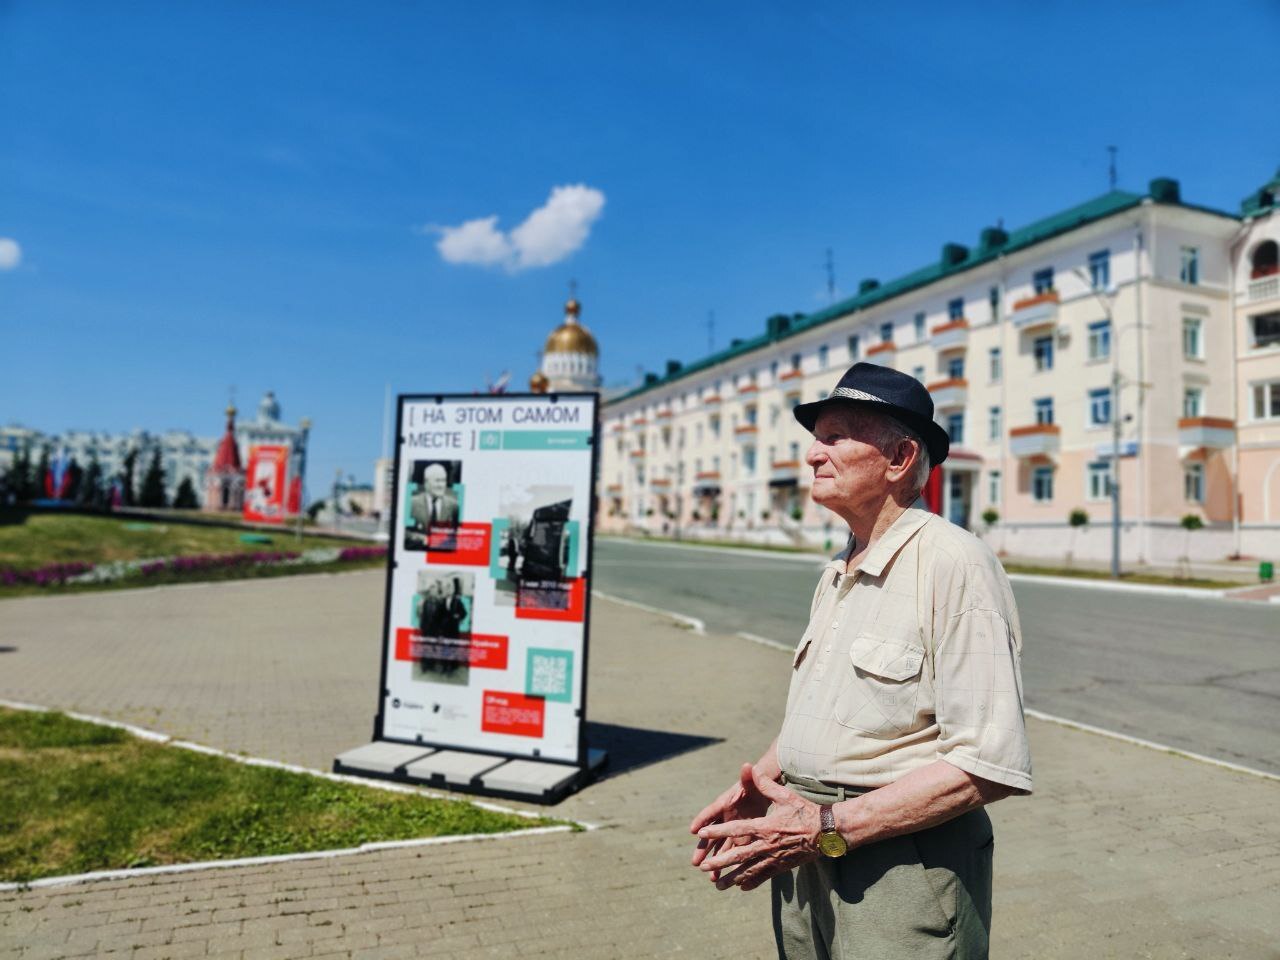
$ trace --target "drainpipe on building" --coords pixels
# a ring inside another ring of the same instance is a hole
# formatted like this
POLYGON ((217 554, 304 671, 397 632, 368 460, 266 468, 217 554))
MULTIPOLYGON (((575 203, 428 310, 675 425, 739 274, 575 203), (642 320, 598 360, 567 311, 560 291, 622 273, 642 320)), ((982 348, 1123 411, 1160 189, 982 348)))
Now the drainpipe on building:
MULTIPOLYGON (((1135 243, 1135 318, 1137 342, 1137 391, 1135 403, 1137 425, 1138 447, 1135 454, 1138 489, 1137 509, 1139 528, 1139 549, 1138 564, 1143 563, 1150 554, 1150 521, 1146 489, 1147 445, 1145 413, 1145 375, 1143 324, 1142 254, 1144 249, 1143 225, 1140 219, 1136 224, 1135 243)), ((1154 217, 1149 220, 1152 239, 1151 259, 1154 265, 1155 247, 1154 217)), ((1120 471, 1118 451, 1114 465, 1117 477, 1120 471)), ((1151 202, 1149 198, 1143 201, 1144 206, 1150 206, 1151 202)))
POLYGON ((1008 337, 1008 326, 1006 314, 1007 274, 1004 255, 1002 251, 997 257, 998 271, 998 300, 997 321, 999 325, 1000 363, 1000 395, 1001 399, 1000 446, 1000 498, 1001 550, 1007 554, 1007 488, 1010 482, 1008 467, 1009 455, 1009 424, 1008 395, 1006 370, 1009 360, 1006 341, 1008 337))
POLYGON ((1242 538, 1240 508, 1240 447, 1238 429, 1240 414, 1238 375, 1238 339, 1235 279, 1235 266, 1236 248, 1251 226, 1252 218, 1246 217, 1228 244, 1228 299, 1232 349, 1229 381, 1232 401, 1232 421, 1235 426, 1235 437, 1232 447, 1231 485, 1232 559, 1238 559, 1242 554, 1242 538))

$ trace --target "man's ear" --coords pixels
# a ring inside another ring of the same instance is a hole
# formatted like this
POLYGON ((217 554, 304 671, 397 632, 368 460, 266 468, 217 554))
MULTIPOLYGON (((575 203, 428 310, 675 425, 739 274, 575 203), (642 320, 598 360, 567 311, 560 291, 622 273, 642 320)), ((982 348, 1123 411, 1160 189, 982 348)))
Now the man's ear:
POLYGON ((891 483, 896 483, 905 478, 913 468, 919 457, 921 452, 919 447, 914 441, 904 438, 898 441, 889 460, 888 468, 886 472, 887 478, 891 483))

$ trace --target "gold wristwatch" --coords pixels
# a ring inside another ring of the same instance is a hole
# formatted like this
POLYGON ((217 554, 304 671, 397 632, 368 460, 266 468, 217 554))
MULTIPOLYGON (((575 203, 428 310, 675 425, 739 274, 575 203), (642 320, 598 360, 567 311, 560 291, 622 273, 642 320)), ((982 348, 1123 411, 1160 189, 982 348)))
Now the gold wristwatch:
POLYGON ((828 857, 835 858, 843 856, 848 851, 848 846, 845 840, 837 830, 833 811, 831 805, 820 805, 820 832, 818 840, 818 846, 821 853, 828 857))

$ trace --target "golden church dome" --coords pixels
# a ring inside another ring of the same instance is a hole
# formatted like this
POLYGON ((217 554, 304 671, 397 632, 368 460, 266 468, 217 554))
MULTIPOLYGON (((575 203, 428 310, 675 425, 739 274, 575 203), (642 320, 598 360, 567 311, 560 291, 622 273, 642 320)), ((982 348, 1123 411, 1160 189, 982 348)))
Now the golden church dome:
POLYGON ((563 353, 586 354, 595 357, 599 353, 597 343, 591 333, 576 320, 582 307, 576 299, 570 299, 565 306, 566 313, 565 321, 548 336, 544 349, 546 354, 563 353))
POLYGON ((549 380, 540 370, 532 375, 529 382, 530 390, 535 393, 545 393, 549 385, 549 380))

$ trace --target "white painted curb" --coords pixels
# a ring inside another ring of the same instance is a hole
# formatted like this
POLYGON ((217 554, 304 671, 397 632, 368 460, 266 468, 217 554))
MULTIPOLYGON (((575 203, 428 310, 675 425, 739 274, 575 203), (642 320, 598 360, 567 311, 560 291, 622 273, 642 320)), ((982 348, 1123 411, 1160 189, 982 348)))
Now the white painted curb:
POLYGON ((593 589, 591 594, 611 602, 670 618, 688 627, 695 633, 701 635, 706 635, 705 623, 700 619, 612 595, 599 590, 593 589))
POLYGON ((1223 589, 1206 589, 1148 584, 1126 583, 1100 579, 1063 577, 1030 574, 1010 573, 1008 577, 1010 582, 1072 587, 1098 590, 1211 599, 1227 599, 1228 590, 1223 589))

